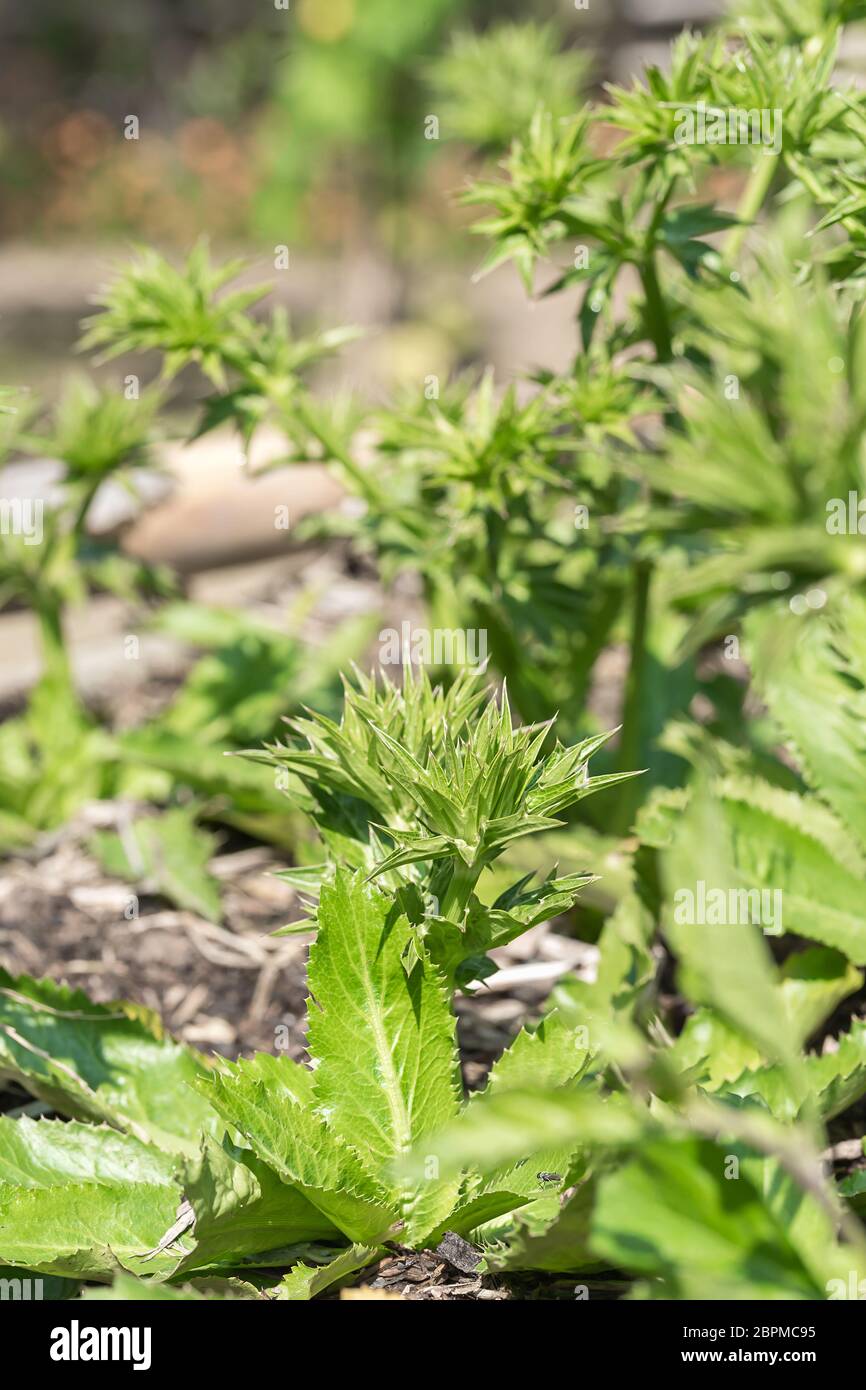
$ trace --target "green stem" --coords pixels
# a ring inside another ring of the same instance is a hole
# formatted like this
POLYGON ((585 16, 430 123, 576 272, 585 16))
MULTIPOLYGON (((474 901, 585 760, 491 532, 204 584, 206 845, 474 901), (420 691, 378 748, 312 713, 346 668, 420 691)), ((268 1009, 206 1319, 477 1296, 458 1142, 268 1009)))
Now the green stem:
MULTIPOLYGON (((635 771, 641 754, 641 726, 645 696, 646 678, 649 659, 647 641, 650 595, 653 570, 652 562, 644 559, 634 562, 633 571, 632 627, 630 639, 630 659, 624 699, 622 735, 620 745, 620 766, 622 770, 635 771)), ((629 831, 640 790, 635 781, 629 781, 622 787, 618 809, 618 827, 621 832, 629 831)))
MULTIPOLYGON (((369 471, 360 466, 342 446, 338 444, 307 404, 303 397, 302 390, 294 404, 295 409, 312 436, 322 445, 327 457, 326 461, 339 464, 354 484, 360 496, 370 505, 374 505, 383 510, 387 508, 388 498, 369 471)), ((226 363, 235 370, 258 391, 264 390, 272 404, 279 410, 285 403, 284 393, 279 385, 272 390, 268 385, 264 385, 250 371, 250 366, 246 353, 227 350, 223 353, 226 363)))
MULTIPOLYGON (((643 742, 641 733, 648 663, 647 638, 650 592, 653 570, 652 560, 640 558, 632 562, 633 594, 629 668, 625 691, 619 767, 624 771, 637 770, 643 742)), ((647 329, 654 344, 658 362, 671 361, 673 350, 669 319, 656 268, 654 254, 650 250, 639 269, 644 294, 647 329)), ((629 830, 641 791, 632 780, 624 785, 619 799, 616 819, 621 833, 629 830)))
POLYGON ((84 532, 88 513, 103 479, 100 475, 90 483, 85 490, 75 516, 73 524, 73 530, 76 537, 84 532))
POLYGON ((53 597, 41 596, 35 605, 38 619, 43 660, 43 672, 40 685, 51 692, 52 698, 58 701, 58 709, 68 710, 71 704, 77 706, 78 702, 63 629, 63 616, 61 603, 53 597))
POLYGON ((440 907, 440 915, 455 923, 461 924, 483 866, 479 864, 467 865, 461 860, 457 860, 451 878, 440 907))
POLYGON ((339 464, 354 484, 358 492, 367 502, 384 508, 387 502, 383 492, 369 472, 357 463, 345 449, 335 441, 331 435, 302 403, 298 407, 298 411, 310 432, 319 442, 330 460, 339 464))
POLYGON ((759 156, 758 161, 752 171, 743 193, 737 212, 739 223, 729 232, 724 251, 724 262, 729 265, 735 261, 751 224, 755 221, 766 199, 779 166, 780 156, 776 154, 759 156))
POLYGON ((644 295, 646 324, 647 330, 655 348, 658 362, 666 362, 671 360, 673 353, 672 338, 667 310, 658 277, 654 255, 651 251, 638 268, 644 295))

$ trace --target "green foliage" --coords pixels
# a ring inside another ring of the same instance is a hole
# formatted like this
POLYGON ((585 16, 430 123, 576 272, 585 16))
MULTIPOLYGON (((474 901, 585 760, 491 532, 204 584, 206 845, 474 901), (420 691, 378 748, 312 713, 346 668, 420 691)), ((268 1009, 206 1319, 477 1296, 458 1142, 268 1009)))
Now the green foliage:
MULTIPOLYGON (((513 726, 508 702, 487 700, 478 673, 467 673, 446 691, 407 671, 403 687, 362 677, 348 687, 341 724, 315 714, 294 723, 308 748, 275 745, 264 758, 289 775, 333 857, 316 875, 288 872, 321 884, 310 963, 309 1067, 263 1055, 208 1071, 197 1057, 163 1039, 152 1016, 124 1005, 98 1007, 56 986, 9 980, 0 993, 0 1076, 12 1077, 61 1114, 79 1121, 106 1121, 143 1148, 141 1180, 134 1166, 118 1188, 110 1166, 100 1169, 101 1131, 60 1126, 64 1152, 50 1161, 81 1164, 75 1221, 67 1221, 71 1195, 43 1178, 42 1127, 13 1129, 32 1185, 10 1192, 10 1230, 0 1241, 0 1258, 35 1271, 106 1282, 116 1267, 161 1279, 224 1271, 253 1257, 279 1264, 267 1246, 310 1247, 322 1240, 353 1245, 321 1270, 302 1260, 275 1296, 306 1298, 370 1262, 393 1237, 417 1246, 454 1227, 467 1232, 539 1198, 539 1172, 557 1172, 560 1187, 577 1162, 573 1119, 566 1124, 567 1144, 555 1127, 533 1168, 515 1160, 493 1166, 453 1165, 436 1149, 417 1173, 410 1157, 450 1123, 473 1134, 479 1105, 462 1097, 451 996, 459 979, 491 972, 484 952, 570 904, 589 875, 551 876, 534 890, 521 878, 487 908, 473 892, 482 873, 516 837, 557 826, 556 813, 617 778, 590 779, 586 764, 603 739, 543 751, 549 729, 513 726), (40 1247, 33 1232, 39 1221, 49 1236, 40 1247), (151 1146, 160 1182, 152 1182, 151 1146), (429 909, 432 886, 443 894, 429 909)), ((102 836, 98 850, 120 873, 137 875, 201 909, 210 888, 195 857, 205 849, 186 809, 135 825, 134 840, 102 836)), ((522 1035, 490 1079, 492 1104, 506 1101, 535 1074, 561 1085, 577 1081, 588 1056, 573 1028, 552 1020, 532 1035, 522 1035)), ((600 1134, 607 1133, 602 1099, 577 1095, 573 1103, 595 1114, 600 1134)))
POLYGON ((849 23, 866 17, 866 9, 861 0, 771 0, 768 5, 759 0, 741 0, 734 8, 737 20, 785 42, 798 43, 806 41, 826 28, 849 23))
MULTIPOLYGON (((275 1247, 318 1250, 317 1241, 357 1243, 320 1273, 303 1262, 294 1269, 278 1297, 307 1297, 372 1260, 389 1238, 420 1245, 454 1222, 465 1228, 525 1204, 539 1190, 535 1172, 439 1172, 438 1158, 417 1176, 406 1169, 410 1152, 462 1112, 454 1023, 442 976, 421 946, 409 972, 403 960, 412 929, 394 901, 344 869, 323 890, 310 966, 311 1016, 308 1042, 313 1068, 261 1054, 251 1062, 223 1063, 208 1073, 194 1055, 159 1038, 152 1017, 123 1005, 99 1008, 65 991, 21 979, 2 988, 3 1070, 73 1121, 5 1120, 0 1142, 0 1203, 6 1203, 0 1245, 4 1261, 34 1271, 105 1281, 118 1266, 159 1280, 228 1270, 256 1254, 264 1267, 288 1262, 275 1247), (171 1068, 198 1092, 179 1093, 170 1085, 171 1068), (154 1093, 155 1073, 164 1084, 154 1093)), ((492 1085, 498 1094, 526 1075, 532 1054, 544 1058, 545 1076, 569 1080, 586 1060, 573 1035, 551 1022, 502 1064, 492 1085)), ((567 1166, 568 1153, 550 1154, 567 1166)))
POLYGON ((655 1279, 645 1290, 650 1297, 710 1300, 769 1299, 819 1299, 826 1296, 827 1282, 845 1266, 842 1247, 834 1247, 827 1221, 814 1199, 798 1190, 772 1162, 755 1155, 743 1155, 744 1172, 735 1180, 725 1180, 726 1147, 692 1137, 649 1144, 622 1169, 601 1179, 591 1232, 592 1248, 614 1265, 626 1265, 655 1279), (820 1227, 821 1245, 815 1240, 814 1225, 820 1227))
POLYGON ((430 66, 429 78, 444 134, 448 138, 456 137, 484 149, 504 149, 527 127, 537 106, 544 104, 557 118, 570 116, 588 73, 589 59, 578 49, 563 51, 553 28, 529 23, 501 23, 481 33, 456 33, 448 50, 430 66))
POLYGON ((204 1060, 165 1037, 158 1020, 149 1010, 129 1004, 94 1005, 83 993, 47 982, 14 979, 4 972, 0 977, 0 1078, 14 1080, 61 1114, 88 1120, 104 1121, 142 1141, 169 1152, 185 1152, 195 1147, 194 1137, 207 1122, 207 1108, 188 1088, 206 1070, 204 1060))
POLYGON ((111 479, 134 491, 136 471, 150 464, 159 396, 153 392, 133 401, 80 377, 69 382, 51 418, 43 420, 39 407, 30 407, 32 429, 18 421, 8 440, 8 450, 56 456, 63 469, 50 497, 31 500, 39 524, 5 535, 0 567, 0 608, 17 601, 28 605, 37 619, 44 670, 22 718, 5 725, 0 745, 0 847, 26 843, 37 831, 62 824, 86 798, 111 795, 118 787, 114 769, 108 761, 106 741, 78 698, 66 644, 65 625, 68 608, 83 601, 89 591, 110 591, 128 600, 165 595, 173 587, 169 575, 123 555, 112 542, 94 541, 87 532, 88 516, 101 485, 111 479))
POLYGON ((2 987, 3 1070, 70 1121, 4 1120, 0 1141, 0 1260, 29 1272, 108 1283, 116 1269, 203 1292, 243 1271, 292 1269, 270 1296, 304 1300, 354 1277, 392 1242, 433 1247, 446 1229, 474 1238, 492 1269, 584 1273, 611 1263, 650 1279, 648 1297, 822 1297, 833 1280, 863 1261, 863 1237, 847 1217, 845 1247, 835 1233, 843 1209, 811 1160, 823 1121, 866 1094, 866 1056, 860 1024, 824 1057, 796 1058, 801 1040, 859 980, 828 953, 811 953, 779 974, 763 966, 760 1019, 749 1004, 757 967, 742 941, 723 970, 689 972, 703 991, 703 1030, 691 1029, 689 1052, 666 1041, 645 964, 647 923, 635 904, 611 919, 594 996, 569 998, 535 1030, 523 1031, 494 1067, 484 1092, 464 1101, 446 979, 401 908, 400 892, 379 892, 359 871, 340 868, 322 890, 310 963, 309 1066, 266 1055, 213 1067, 161 1037, 152 1017, 127 1005, 93 1006, 83 996, 21 979, 2 987), (745 1061, 731 1078, 724 1064, 738 1031, 745 1061))
POLYGON ((268 285, 225 289, 246 266, 241 259, 213 268, 205 239, 193 248, 183 269, 178 269, 154 250, 144 250, 135 262, 118 272, 96 299, 102 310, 85 322, 81 348, 101 350, 106 359, 131 351, 157 350, 163 357, 162 378, 170 380, 189 363, 196 363, 219 393, 206 402, 198 433, 202 434, 229 420, 235 420, 247 445, 264 420, 273 417, 293 442, 296 460, 310 459, 310 448, 323 452, 326 460, 334 457, 316 406, 302 380, 302 373, 357 335, 353 329, 331 330, 306 340, 294 339, 284 312, 275 309, 268 320, 258 320, 244 312, 267 296, 268 285))
MULTIPOLYGON (((560 705, 579 710, 597 653, 620 608, 624 583, 607 536, 577 532, 570 500, 575 455, 586 453, 592 464, 588 502, 613 507, 621 484, 612 478, 601 450, 612 440, 633 441, 632 421, 650 406, 653 391, 608 361, 576 366, 573 379, 550 381, 527 401, 514 389, 498 399, 492 375, 447 386, 439 399, 412 399, 376 421, 375 459, 362 461, 354 441, 363 414, 350 399, 321 405, 305 381, 307 369, 353 336, 352 330, 333 330, 306 340, 293 340, 279 311, 262 320, 247 315, 231 290, 220 300, 216 285, 188 267, 182 278, 202 301, 212 329, 208 360, 198 359, 215 390, 204 403, 198 433, 233 422, 246 449, 265 420, 285 435, 287 460, 328 462, 363 505, 352 518, 331 520, 328 529, 352 535, 358 545, 373 552, 387 580, 408 569, 421 572, 431 613, 444 629, 486 630, 497 667, 507 677, 524 718, 550 717, 560 705), (443 546, 454 552, 454 567, 441 566, 443 546)), ((136 265, 116 277, 103 296, 104 310, 91 320, 84 342, 117 351, 158 346, 169 377, 186 360, 173 316, 175 270, 161 259, 148 256, 146 277, 136 265)), ((225 268, 228 277, 238 274, 235 264, 225 268)))
MULTIPOLYGON (((550 39, 506 31, 459 43, 438 74, 466 135, 494 147, 506 137, 495 82, 520 82, 528 120, 501 166, 467 190, 490 248, 480 274, 512 261, 530 293, 549 265, 548 292, 576 292, 581 350, 572 368, 498 390, 490 372, 398 404, 359 441, 355 402, 319 403, 308 373, 348 337, 341 331, 296 340, 279 312, 261 316, 262 290, 238 288, 239 263, 216 269, 201 244, 180 271, 149 251, 107 287, 85 342, 110 354, 155 349, 167 380, 193 362, 210 382, 197 432, 231 422, 247 447, 265 421, 283 432, 287 458, 326 461, 362 505, 341 526, 390 580, 417 573, 432 622, 486 631, 502 694, 491 699, 477 671, 352 677, 339 712, 329 695, 330 657, 314 665, 259 624, 191 606, 169 606, 161 622, 204 652, 184 689, 153 725, 109 740, 80 709, 60 728, 53 711, 73 691, 62 636, 63 607, 90 584, 81 499, 94 481, 135 468, 148 456, 150 405, 135 419, 80 387, 49 432, 80 510, 53 512, 39 559, 11 547, 4 592, 34 603, 45 631, 46 675, 27 715, 0 735, 11 775, 0 797, 0 832, 11 841, 75 804, 76 786, 104 795, 93 766, 157 774, 167 811, 97 843, 104 863, 211 916, 219 910, 205 865, 212 846, 173 790, 191 786, 210 815, 285 843, 305 816, 320 845, 283 875, 306 897, 297 930, 310 931, 308 1064, 268 1055, 212 1064, 165 1038, 152 1015, 26 979, 0 981, 0 1070, 63 1118, 0 1121, 0 1262, 57 1279, 112 1285, 112 1296, 245 1296, 262 1286, 277 1301, 306 1301, 351 1280, 395 1244, 434 1249, 447 1231, 474 1241, 487 1270, 610 1275, 631 1298, 815 1300, 866 1267, 861 1177, 834 1183, 821 1164, 836 1122, 866 1096, 866 1029, 835 1014, 864 985, 866 833, 862 807, 866 621, 858 540, 827 527, 827 502, 859 491, 863 476, 864 98, 834 77, 840 25, 861 6, 780 0, 706 38, 682 37, 669 63, 574 115, 560 106, 572 59, 557 60, 540 102, 530 80, 550 39), (599 953, 594 977, 562 981, 543 1020, 520 1031, 477 1095, 464 1095, 453 1005, 495 970, 490 952, 578 904, 599 953), (627 652, 620 745, 590 724, 577 735, 600 653, 627 652), (781 120, 776 137, 719 143, 682 138, 686 116, 763 109, 781 120), (717 204, 704 178, 718 166, 743 189, 736 212, 717 204), (720 638, 740 640, 754 680, 724 674, 720 638), (761 216, 773 221, 760 255, 751 229, 761 216), (599 890, 585 863, 614 870, 599 890), (644 806, 635 771, 654 774, 644 806), (567 872, 549 865, 565 841, 567 872)), ((373 53, 361 89, 430 31, 430 14, 406 10, 398 32, 373 35, 373 9, 358 20, 373 53)))
MULTIPOLYGON (((823 504, 858 484, 861 403, 859 284, 865 233, 855 164, 863 130, 862 96, 834 85, 834 61, 842 14, 800 8, 811 36, 768 40, 752 29, 677 41, 667 73, 653 67, 629 88, 610 87, 607 102, 566 115, 548 64, 545 91, 503 162, 501 176, 474 180, 463 199, 487 210, 475 230, 491 244, 479 274, 512 260, 530 291, 550 263, 549 293, 579 288, 582 353, 566 374, 539 373, 526 389, 497 390, 492 377, 454 383, 391 410, 360 450, 354 438, 362 416, 348 403, 322 408, 304 381, 304 369, 344 340, 338 332, 295 344, 279 316, 252 318, 253 291, 229 289, 237 263, 215 272, 201 247, 181 272, 152 257, 116 278, 86 340, 115 352, 153 346, 169 375, 196 356, 216 390, 204 407, 201 429, 232 420, 246 443, 265 418, 285 433, 288 457, 326 460, 363 505, 331 526, 373 554, 388 582, 408 569, 420 575, 431 618, 441 628, 486 631, 494 669, 506 677, 520 716, 534 722, 561 711, 570 734, 604 646, 625 639, 631 648, 622 741, 608 766, 647 766, 670 782, 683 774, 658 752, 661 730, 703 687, 694 654, 775 594, 837 576, 850 587, 863 579, 855 545, 827 534, 823 504), (685 119, 764 110, 780 127, 722 141, 682 135, 685 119), (746 179, 737 212, 709 200, 698 182, 717 163, 746 179), (741 253, 752 222, 783 201, 790 206, 758 263, 741 253), (612 156, 602 148, 612 126, 622 136, 612 156)), ((507 79, 504 51, 521 65, 520 93, 551 35, 509 27, 460 41, 437 69, 469 124, 492 131, 489 85, 507 79), (465 75, 484 61, 489 76, 481 86, 465 75)), ((642 792, 632 786, 619 792, 614 824, 628 830, 642 792)))
MULTIPOLYGON (((278 744, 249 755, 277 769, 289 795, 311 815, 333 860, 366 871, 399 895, 415 931, 405 945, 408 970, 423 944, 449 979, 464 983, 491 973, 485 952, 516 937, 536 923, 569 907, 591 875, 550 876, 531 888, 532 873, 500 893, 491 908, 480 902, 475 890, 486 869, 517 839, 560 826, 559 813, 633 773, 589 777, 588 762, 608 736, 595 736, 567 748, 559 744, 545 753, 549 725, 514 727, 506 693, 499 704, 487 700, 479 672, 464 670, 447 690, 432 685, 424 669, 417 678, 407 666, 403 686, 357 674, 354 688, 348 685, 341 724, 314 713, 290 724, 307 744, 278 744)), ((326 862, 318 870, 285 875, 310 891, 331 872, 326 862)))
POLYGON ((542 106, 534 113, 526 137, 515 140, 503 166, 507 178, 498 182, 477 182, 464 196, 465 203, 493 205, 494 215, 477 224, 474 230, 493 239, 496 244, 478 274, 486 274, 506 259, 513 259, 529 291, 532 287, 535 261, 545 257, 552 246, 570 235, 581 235, 588 225, 582 214, 580 199, 605 170, 604 161, 592 157, 587 147, 588 115, 558 121, 542 106))
POLYGON ((216 848, 216 838, 195 825, 195 807, 184 806, 169 809, 160 816, 141 818, 121 833, 96 831, 91 840, 91 847, 106 871, 113 876, 138 884, 147 891, 160 893, 181 908, 187 908, 214 922, 221 918, 219 884, 206 868, 216 848))
POLYGON ((861 855, 866 852, 866 831, 862 795, 862 773, 864 753, 863 716, 866 693, 866 604, 860 594, 839 594, 825 613, 801 614, 773 612, 753 619, 748 634, 754 653, 755 681, 783 735, 787 738, 806 780, 850 832, 861 855))
MULTIPOLYGON (((221 760, 189 755, 188 739, 192 732, 221 753, 274 734, 286 709, 308 698, 331 704, 339 668, 356 654, 367 632, 364 621, 340 626, 330 649, 309 661, 296 639, 250 618, 173 600, 149 622, 190 644, 207 650, 165 712, 132 735, 112 740, 82 705, 68 656, 66 632, 68 611, 92 592, 109 592, 138 607, 174 596, 177 585, 172 575, 126 556, 113 541, 92 538, 87 524, 99 491, 109 481, 135 492, 136 472, 154 465, 153 447, 161 432, 156 417, 163 398, 156 388, 133 400, 114 387, 98 388, 84 377, 71 379, 50 417, 33 406, 28 429, 17 415, 8 440, 8 450, 56 457, 63 471, 49 499, 36 499, 38 527, 5 535, 0 565, 0 606, 23 601, 37 616, 44 672, 22 717, 5 725, 0 740, 0 847, 24 846, 40 832, 65 823, 87 799, 143 795, 167 798, 178 785, 204 792, 210 812, 271 839, 285 835, 268 817, 274 808, 267 781, 247 779, 246 794, 234 799, 221 760), (164 776, 143 774, 141 763, 164 776)), ((207 340, 200 323, 209 316, 215 341, 235 322, 241 339, 256 332, 240 310, 251 301, 245 290, 211 304, 222 277, 210 268, 203 243, 186 264, 189 295, 177 293, 177 273, 154 253, 133 266, 133 285, 105 311, 115 333, 125 314, 132 315, 122 338, 145 348, 157 322, 171 338, 170 371, 182 366, 184 333, 193 344, 192 356, 210 368, 198 351, 207 340), (150 318, 143 307, 148 293, 156 297, 150 318)), ((290 344, 282 320, 276 317, 270 333, 261 334, 262 350, 274 353, 273 371, 293 371, 327 350, 326 341, 290 344)), ((142 850, 137 870, 122 856, 114 861, 124 878, 147 872, 164 892, 165 876, 142 850)), ((212 890, 203 895, 201 880, 193 897, 212 916, 219 911, 212 890)), ((102 318, 92 332, 93 342, 101 341, 102 318)))
POLYGON ((256 199, 257 222, 268 237, 281 238, 313 230, 304 216, 304 195, 310 190, 320 194, 335 185, 378 212, 398 209, 401 214, 432 149, 423 138, 424 119, 430 108, 423 73, 451 23, 465 20, 465 7, 457 0, 420 0, 411 6, 395 6, 392 0, 370 0, 353 10, 308 11, 301 24, 293 24, 291 45, 279 45, 284 55, 277 68, 271 101, 258 133, 263 177, 256 199), (295 138, 286 140, 287 125, 295 138))
POLYGON ((189 362, 199 363, 207 376, 219 382, 223 379, 223 360, 230 350, 243 352, 243 310, 265 297, 266 289, 260 286, 219 294, 243 267, 243 261, 235 260, 215 269, 211 264, 206 240, 200 241, 190 254, 182 271, 176 269, 153 249, 144 249, 124 271, 101 290, 95 301, 101 310, 87 322, 81 348, 101 350, 110 358, 129 351, 161 350, 166 357, 165 375, 168 379, 189 362))
POLYGON ((136 399, 128 399, 117 390, 100 390, 86 375, 71 379, 57 406, 49 433, 32 438, 29 446, 63 461, 66 486, 71 490, 82 485, 92 488, 108 476, 124 478, 125 473, 152 463, 149 451, 153 430, 154 417, 161 401, 160 393, 150 392, 136 399))

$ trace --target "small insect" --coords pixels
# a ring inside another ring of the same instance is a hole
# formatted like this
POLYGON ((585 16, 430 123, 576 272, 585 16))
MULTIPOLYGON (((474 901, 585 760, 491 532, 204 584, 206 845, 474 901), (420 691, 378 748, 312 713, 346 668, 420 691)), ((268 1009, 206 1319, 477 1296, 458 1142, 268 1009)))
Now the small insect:
POLYGON ((557 1183, 562 1182, 562 1178, 560 1174, 548 1172, 539 1172, 535 1175, 542 1184, 557 1183))

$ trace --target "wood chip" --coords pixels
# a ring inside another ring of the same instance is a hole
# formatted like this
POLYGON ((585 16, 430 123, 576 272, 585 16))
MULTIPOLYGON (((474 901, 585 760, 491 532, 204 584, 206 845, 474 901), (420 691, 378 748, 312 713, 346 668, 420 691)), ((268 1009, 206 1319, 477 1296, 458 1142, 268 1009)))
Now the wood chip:
POLYGON ((480 1251, 463 1238, 454 1232, 446 1232, 435 1253, 453 1267, 464 1273, 471 1273, 475 1271, 481 1260, 480 1251))

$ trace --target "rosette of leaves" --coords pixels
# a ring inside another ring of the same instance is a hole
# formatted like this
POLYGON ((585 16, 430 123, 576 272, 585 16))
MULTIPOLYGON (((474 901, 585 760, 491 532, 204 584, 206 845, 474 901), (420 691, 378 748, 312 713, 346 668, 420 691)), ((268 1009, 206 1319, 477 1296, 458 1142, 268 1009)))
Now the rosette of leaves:
MULTIPOLYGON (((607 926, 596 981, 561 991, 557 1009, 537 1028, 522 1031, 495 1065, 483 1093, 463 1098, 447 981, 403 911, 399 893, 383 893, 359 870, 339 869, 323 887, 309 969, 309 1066, 269 1054, 234 1063, 206 1059, 166 1038, 152 1013, 127 1004, 93 1005, 84 995, 44 982, 0 977, 0 1078, 22 1085, 57 1118, 4 1117, 0 1126, 0 1260, 12 1271, 66 1280, 65 1293, 117 1278, 117 1297, 154 1296, 180 1287, 193 1295, 308 1299, 353 1279, 394 1244, 434 1249, 447 1231, 473 1242, 481 1270, 570 1272, 591 1283, 601 1268, 650 1297, 821 1297, 852 1268, 866 1270, 860 1224, 822 1175, 818 1158, 823 1123, 866 1092, 866 1040, 856 1023, 826 1057, 803 1056, 802 1042, 862 980, 832 952, 811 952, 780 973, 745 926, 735 936, 680 933, 675 946, 698 1012, 672 1047, 653 982, 653 916, 631 895, 607 926)), ((707 842, 707 826, 699 816, 682 824, 681 854, 707 842)))
MULTIPOLYGON (((413 929, 393 896, 380 893, 357 874, 341 868, 323 891, 309 970, 311 1067, 268 1054, 235 1063, 206 1060, 166 1038, 153 1015, 127 1004, 93 1005, 82 995, 45 982, 0 977, 0 1077, 17 1081, 62 1119, 3 1118, 0 1130, 0 1262, 16 1270, 102 1284, 121 1270, 155 1283, 239 1277, 279 1298, 306 1298, 356 1273, 395 1241, 416 1248, 436 1245, 445 1231, 465 1234, 560 1187, 584 1162, 577 1145, 535 1144, 532 1164, 508 1161, 494 1174, 440 1172, 434 1155, 420 1177, 404 1170, 410 1153, 426 1137, 473 1108, 462 1099, 453 1017, 444 978, 420 943, 411 972, 404 964, 413 929), (539 1172, 559 1174, 545 1189, 539 1172)), ((588 1117, 604 1130, 605 1098, 587 1081, 588 1051, 576 1033, 553 1018, 533 1033, 522 1033, 497 1067, 489 1085, 499 1093, 532 1074, 573 1089, 588 1117)), ((627 1133, 627 1121, 610 1119, 609 1130, 627 1133)))
MULTIPOLYGON (((362 870, 397 894, 413 928, 405 962, 410 970, 422 945, 451 982, 466 983, 492 970, 485 953, 571 905, 579 889, 593 879, 590 874, 550 875, 533 888, 530 875, 501 892, 491 907, 484 905, 476 892, 485 872, 515 840, 560 826, 559 813, 634 773, 589 776, 588 762, 610 735, 597 735, 572 746, 549 746, 550 725, 514 727, 506 693, 499 704, 486 698, 483 673, 466 667, 448 689, 433 686, 424 668, 417 677, 407 665, 402 688, 388 678, 356 674, 354 684, 346 684, 344 710, 339 724, 315 713, 289 722, 299 739, 245 755, 274 767, 288 797, 308 813, 330 853, 324 864, 288 870, 285 879, 311 892, 332 874, 335 863, 362 870)), ((310 929, 306 918, 292 930, 310 929)))

